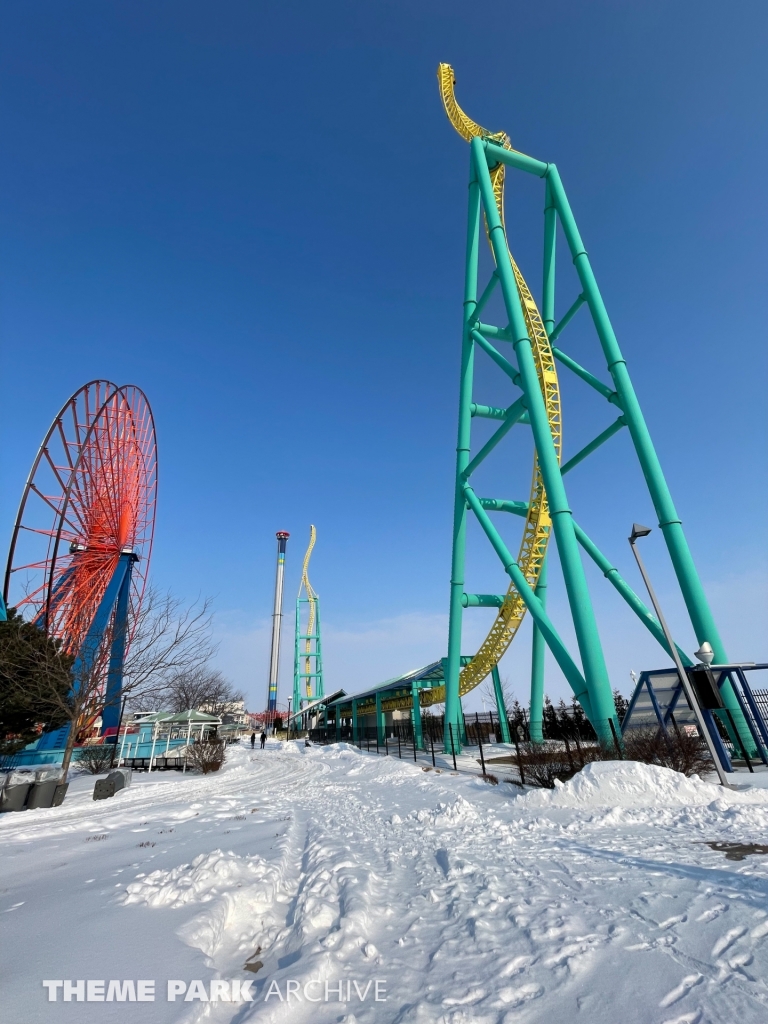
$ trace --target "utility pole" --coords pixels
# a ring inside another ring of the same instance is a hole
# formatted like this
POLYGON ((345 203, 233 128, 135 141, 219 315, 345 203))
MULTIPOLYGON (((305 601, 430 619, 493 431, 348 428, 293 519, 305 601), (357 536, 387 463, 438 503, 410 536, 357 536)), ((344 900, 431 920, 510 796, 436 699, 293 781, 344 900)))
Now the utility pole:
POLYGON ((267 714, 270 724, 274 722, 274 717, 277 707, 277 698, 279 667, 280 641, 282 616, 283 591, 285 556, 289 532, 279 530, 276 534, 277 542, 277 559, 271 647, 269 678, 267 700, 267 714))

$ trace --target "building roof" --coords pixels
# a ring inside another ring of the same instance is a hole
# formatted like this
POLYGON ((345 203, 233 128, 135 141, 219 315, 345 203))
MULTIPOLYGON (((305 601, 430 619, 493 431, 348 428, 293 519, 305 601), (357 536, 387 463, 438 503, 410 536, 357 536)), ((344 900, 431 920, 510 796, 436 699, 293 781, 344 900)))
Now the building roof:
POLYGON ((346 691, 340 689, 328 695, 317 699, 309 704, 303 706, 300 711, 296 711, 287 717, 289 721, 308 713, 320 707, 324 707, 338 699, 343 699, 346 695, 346 691))
MULTIPOLYGON (((337 699, 327 701, 328 706, 335 704, 348 704, 352 701, 365 701, 373 697, 378 693, 397 691, 410 691, 413 684, 417 683, 420 688, 430 688, 443 685, 445 681, 443 658, 424 666, 407 672, 399 676, 393 677, 367 690, 337 699)), ((467 656, 461 656, 461 665, 468 664, 472 659, 467 656)))

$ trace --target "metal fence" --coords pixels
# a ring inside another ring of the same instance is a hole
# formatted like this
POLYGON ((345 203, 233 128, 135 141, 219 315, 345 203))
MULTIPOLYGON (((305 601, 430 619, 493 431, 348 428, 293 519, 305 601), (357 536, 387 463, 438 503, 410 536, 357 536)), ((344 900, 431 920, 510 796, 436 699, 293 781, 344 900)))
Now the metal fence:
MULTIPOLYGON (((544 740, 594 742, 597 736, 578 703, 567 705, 562 701, 556 706, 549 703, 545 706, 542 727, 544 740)), ((463 716, 464 730, 460 743, 473 746, 501 741, 503 733, 498 714, 492 711, 470 713, 463 716)), ((377 741, 376 725, 358 725, 354 736, 351 720, 346 717, 337 729, 333 720, 329 725, 310 730, 308 735, 311 742, 321 743, 348 742, 358 745, 360 741, 377 741)), ((526 742, 530 740, 529 719, 525 709, 517 705, 506 719, 511 741, 526 742)), ((445 717, 425 711, 421 718, 423 736, 426 745, 433 741, 437 745, 444 745, 445 717)), ((397 719, 385 725, 386 741, 412 743, 413 725, 411 719, 397 719)))

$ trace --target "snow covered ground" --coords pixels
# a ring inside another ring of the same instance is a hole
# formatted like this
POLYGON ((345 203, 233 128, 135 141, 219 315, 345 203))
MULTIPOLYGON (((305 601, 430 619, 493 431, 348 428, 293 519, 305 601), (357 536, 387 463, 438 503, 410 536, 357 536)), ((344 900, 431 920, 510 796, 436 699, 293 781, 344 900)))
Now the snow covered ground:
MULTIPOLYGON (((768 1020, 768 855, 733 860, 708 842, 768 843, 768 789, 753 788, 732 792, 659 769, 627 763, 597 763, 556 791, 526 791, 346 748, 275 745, 263 752, 235 749, 223 771, 211 776, 144 775, 110 801, 92 801, 93 778, 76 779, 62 808, 1 815, 2 1020, 7 1024, 118 1022, 396 1022, 468 1024, 519 1022, 622 1024, 762 1024, 768 1020), (78 980, 91 981, 90 996, 107 996, 110 981, 154 981, 154 1001, 118 1001, 132 987, 112 988, 110 1001, 76 1001, 78 980), (71 981, 73 996, 65 1003, 63 986, 43 987, 42 981, 71 981), (175 1001, 167 999, 168 981, 177 981, 175 1001)), ((739 772, 737 782, 764 781, 739 772)))

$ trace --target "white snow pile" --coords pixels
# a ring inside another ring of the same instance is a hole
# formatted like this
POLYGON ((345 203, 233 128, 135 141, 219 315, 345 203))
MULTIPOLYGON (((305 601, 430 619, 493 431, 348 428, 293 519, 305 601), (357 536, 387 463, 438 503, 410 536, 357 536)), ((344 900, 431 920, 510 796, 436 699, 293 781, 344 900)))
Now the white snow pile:
POLYGON ((231 851, 225 852, 218 849, 206 854, 200 854, 190 863, 180 865, 170 870, 157 870, 128 885, 122 904, 142 903, 155 907, 178 907, 191 902, 207 902, 238 885, 262 883, 264 903, 271 902, 279 882, 279 871, 258 855, 239 856, 231 851))
POLYGON ((724 796, 724 791, 720 786, 702 781, 697 775, 689 778, 669 768, 628 761, 615 762, 595 762, 587 765, 569 781, 562 783, 556 780, 554 790, 537 790, 519 798, 527 807, 536 808, 556 807, 567 808, 618 807, 638 808, 707 805, 724 796))
POLYGON ((415 820, 421 824, 427 824, 437 827, 450 827, 460 824, 465 824, 477 821, 479 816, 475 807, 459 794, 452 802, 440 801, 434 810, 420 810, 411 812, 408 817, 415 820))

